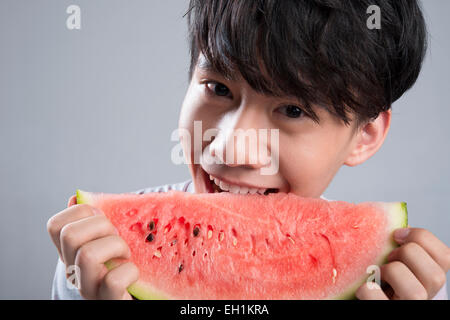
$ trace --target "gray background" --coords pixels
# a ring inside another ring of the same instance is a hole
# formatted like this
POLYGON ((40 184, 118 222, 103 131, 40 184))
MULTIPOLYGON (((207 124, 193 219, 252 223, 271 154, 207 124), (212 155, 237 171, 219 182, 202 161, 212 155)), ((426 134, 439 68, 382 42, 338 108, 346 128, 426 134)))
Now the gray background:
MULTIPOLYGON (((50 297, 51 285, 57 254, 46 232, 46 220, 65 206, 68 198, 78 188, 95 191, 120 192, 135 190, 142 187, 182 181, 190 177, 185 166, 175 166, 170 159, 170 150, 174 145, 169 136, 176 127, 180 108, 187 86, 188 55, 186 21, 182 16, 187 8, 187 1, 126 1, 100 0, 46 1, 0 0, 0 7, 0 239, 0 298, 46 299, 50 297), (70 31, 66 27, 66 9, 71 3, 81 6, 82 29, 70 31)), ((325 194, 328 198, 359 202, 367 200, 394 201, 399 200, 408 201, 411 225, 428 228, 446 243, 450 245, 450 204, 448 200, 450 188, 449 110, 450 40, 448 34, 450 27, 450 0, 427 0, 424 4, 430 35, 430 50, 417 85, 394 105, 392 126, 385 145, 374 157, 359 167, 342 169, 325 194)))

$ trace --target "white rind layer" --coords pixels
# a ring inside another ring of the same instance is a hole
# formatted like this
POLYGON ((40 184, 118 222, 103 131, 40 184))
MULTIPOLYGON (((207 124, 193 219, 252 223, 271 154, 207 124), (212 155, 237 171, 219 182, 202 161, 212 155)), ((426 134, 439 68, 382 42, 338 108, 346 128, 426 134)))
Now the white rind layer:
MULTIPOLYGON (((388 217, 388 231, 390 239, 388 239, 387 243, 383 250, 374 264, 380 266, 386 263, 387 257, 391 251, 398 247, 398 244, 394 241, 393 237, 393 233, 395 229, 408 227, 407 209, 406 202, 381 202, 376 205, 380 205, 386 213, 388 217)), ((342 300, 355 299, 355 294, 357 290, 367 279, 370 275, 367 275, 352 285, 344 292, 338 296, 331 299, 342 300)))

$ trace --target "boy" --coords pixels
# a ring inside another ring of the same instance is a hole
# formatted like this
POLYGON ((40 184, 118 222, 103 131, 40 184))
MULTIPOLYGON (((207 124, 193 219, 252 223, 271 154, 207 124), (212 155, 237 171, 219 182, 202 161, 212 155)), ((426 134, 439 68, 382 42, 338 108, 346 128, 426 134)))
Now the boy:
MULTIPOLYGON (((425 24, 418 3, 408 0, 371 1, 311 0, 306 1, 246 0, 227 1, 211 0, 191 0, 188 16, 191 63, 189 74, 190 83, 181 111, 178 127, 189 134, 181 139, 192 178, 189 182, 152 189, 143 189, 140 193, 173 189, 189 192, 221 192, 246 193, 290 192, 306 197, 320 197, 342 165, 355 166, 369 159, 382 145, 389 129, 392 103, 414 84, 420 71, 426 48, 425 24), (259 154, 264 148, 268 156, 255 158, 251 148, 237 148, 234 144, 234 130, 270 130, 270 139, 258 138, 259 154), (381 29, 368 28, 367 8, 375 3, 380 9, 381 29), (201 121, 201 136, 210 129, 218 129, 213 138, 194 142, 196 121, 201 121), (230 153, 242 156, 242 161, 225 161, 230 153), (275 164, 276 170, 270 174, 262 174, 261 170, 275 164)), ((95 208, 85 205, 77 205, 73 196, 67 208, 48 220, 48 230, 60 256, 53 288, 53 298, 131 299, 125 289, 139 277, 137 268, 129 261, 108 272, 102 264, 112 258, 129 258, 129 249, 108 220, 95 208), (80 268, 80 291, 66 287, 66 267, 74 265, 80 268)), ((390 255, 387 263, 381 267, 381 277, 387 287, 370 289, 364 284, 357 291, 358 299, 421 299, 446 298, 445 288, 446 274, 450 267, 450 249, 426 229, 415 228, 396 229, 394 237, 401 246, 390 255)))

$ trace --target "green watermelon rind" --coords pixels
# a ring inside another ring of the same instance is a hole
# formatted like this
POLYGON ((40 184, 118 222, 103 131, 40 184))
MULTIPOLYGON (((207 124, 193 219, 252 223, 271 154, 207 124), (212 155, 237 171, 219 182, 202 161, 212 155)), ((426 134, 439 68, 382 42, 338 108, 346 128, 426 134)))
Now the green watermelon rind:
MULTIPOLYGON (((381 202, 377 205, 381 205, 388 216, 389 221, 388 226, 391 234, 387 244, 377 259, 373 264, 380 266, 386 263, 389 253, 393 250, 398 247, 398 245, 393 238, 393 232, 395 229, 408 227, 408 219, 407 206, 406 202, 381 202)), ((140 300, 166 300, 171 298, 162 292, 158 292, 158 290, 147 283, 141 282, 139 280, 127 288, 128 292, 134 297, 140 300)), ((367 279, 370 276, 368 275, 350 285, 346 291, 335 297, 330 299, 341 300, 356 299, 355 295, 357 290, 367 279)), ((91 202, 93 193, 77 190, 76 195, 78 204, 84 203, 88 204, 91 202)), ((105 266, 110 270, 120 264, 120 263, 115 260, 111 260, 105 263, 105 266)))
MULTIPOLYGON (((387 258, 390 252, 399 246, 393 238, 393 232, 395 229, 408 227, 408 217, 407 206, 406 202, 386 202, 384 203, 378 203, 385 208, 383 209, 388 213, 389 219, 389 225, 388 227, 391 232, 390 238, 387 244, 373 265, 381 266, 387 262, 387 258)), ((347 300, 356 299, 356 292, 361 285, 368 279, 369 275, 367 275, 352 285, 344 292, 338 296, 333 298, 335 300, 347 300)))
POLYGON ((78 189, 77 191, 76 189, 76 194, 77 204, 89 204, 91 201, 91 195, 94 194, 90 192, 86 192, 78 189))
MULTIPOLYGON (((131 295, 137 299, 142 300, 171 300, 168 296, 147 284, 142 282, 138 280, 138 281, 129 286, 127 290, 131 295)), ((105 265, 109 271, 114 268, 121 263, 116 260, 110 260, 105 263, 105 265)))

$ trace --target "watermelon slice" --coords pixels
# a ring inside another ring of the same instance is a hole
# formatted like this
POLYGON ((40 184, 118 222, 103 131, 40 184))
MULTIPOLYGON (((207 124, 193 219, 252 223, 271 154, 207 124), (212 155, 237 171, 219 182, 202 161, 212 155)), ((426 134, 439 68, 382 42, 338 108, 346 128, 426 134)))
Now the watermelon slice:
MULTIPOLYGON (((194 194, 176 191, 164 193, 132 194, 106 194, 77 191, 77 202, 90 204, 101 209, 117 228, 120 235, 129 245, 133 261, 140 270, 140 280, 128 288, 130 294, 139 299, 333 299, 353 298, 356 290, 368 277, 367 266, 384 264, 388 253, 397 246, 391 237, 394 229, 408 226, 406 204, 402 202, 391 203, 369 202, 358 204, 336 201, 302 198, 292 194, 280 193, 265 195, 239 195, 228 193, 216 193, 194 194)), ((112 269, 120 261, 114 260, 105 264, 112 269)))

